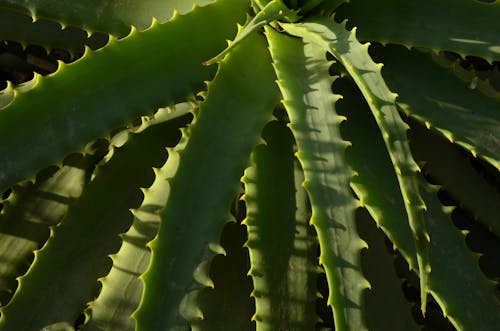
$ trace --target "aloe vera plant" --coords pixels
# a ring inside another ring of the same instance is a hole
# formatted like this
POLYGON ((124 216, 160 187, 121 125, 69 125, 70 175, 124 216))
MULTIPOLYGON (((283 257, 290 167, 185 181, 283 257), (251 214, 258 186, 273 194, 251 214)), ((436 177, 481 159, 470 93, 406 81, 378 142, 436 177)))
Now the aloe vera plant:
POLYGON ((419 290, 418 309, 424 314, 440 310, 456 330, 496 330, 500 316, 497 284, 481 271, 476 254, 466 244, 466 234, 454 225, 451 214, 456 206, 497 239, 500 234, 498 175, 500 155, 500 95, 496 86, 500 56, 500 3, 465 0, 400 1, 336 0, 150 0, 137 2, 0 0, 1 39, 77 54, 86 43, 84 55, 69 65, 59 61, 57 71, 19 85, 8 83, 0 93, 0 190, 2 194, 0 220, 0 330, 311 330, 322 327, 340 330, 418 330, 393 265, 393 254, 384 246, 387 239, 409 266, 407 277, 419 290), (318 278, 326 277, 325 297, 335 324, 318 323, 318 278), (246 231, 240 244, 236 232, 220 237, 241 214, 246 231), (105 47, 93 47, 94 31, 110 37, 105 47), (454 206, 442 203, 437 193, 446 190, 454 206), (241 269, 228 262, 238 253, 241 269), (471 66, 472 60, 485 62, 487 69, 471 66), (245 286, 247 272, 252 286, 245 286))

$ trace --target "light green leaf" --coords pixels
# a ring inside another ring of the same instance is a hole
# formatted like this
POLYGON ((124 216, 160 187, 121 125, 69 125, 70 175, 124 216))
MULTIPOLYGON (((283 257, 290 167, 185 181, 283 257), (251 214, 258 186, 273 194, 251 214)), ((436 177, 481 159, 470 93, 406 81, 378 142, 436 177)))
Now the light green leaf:
POLYGON ((397 175, 400 189, 406 208, 408 221, 413 233, 416 246, 421 290, 421 309, 425 314, 426 301, 428 289, 428 275, 430 271, 428 252, 428 246, 429 238, 423 218, 423 213, 425 206, 420 195, 418 181, 419 168, 413 158, 407 141, 406 132, 408 126, 403 122, 398 113, 395 102, 396 95, 390 92, 381 75, 381 65, 377 65, 368 54, 368 44, 360 45, 355 36, 355 31, 347 31, 344 26, 324 17, 316 18, 295 25, 287 24, 283 25, 287 32, 302 37, 331 52, 339 60, 356 83, 366 99, 384 139, 385 144, 397 175))
POLYGON ((328 304, 333 308, 336 330, 365 330, 362 309, 362 293, 369 285, 361 273, 360 252, 365 244, 358 236, 355 221, 355 211, 359 204, 350 192, 349 179, 354 174, 344 159, 345 150, 349 143, 340 136, 339 127, 344 118, 335 113, 334 103, 341 97, 330 92, 333 79, 329 75, 328 70, 330 63, 326 60, 325 51, 311 43, 280 34, 267 28, 267 34, 280 88, 283 95, 283 102, 290 118, 290 125, 298 146, 297 156, 304 170, 304 187, 309 193, 312 210, 311 224, 315 226, 320 246, 320 263, 325 269, 329 286, 328 304))
POLYGON ((274 107, 278 101, 279 93, 274 82, 275 77, 265 43, 260 35, 254 34, 246 39, 223 61, 213 82, 209 84, 207 99, 201 106, 199 114, 181 143, 174 151, 180 162, 173 162, 170 166, 176 169, 175 176, 170 180, 171 192, 167 205, 161 214, 162 220, 158 236, 151 244, 152 260, 148 270, 143 277, 145 286, 141 304, 136 314, 139 330, 186 329, 190 322, 202 316, 196 304, 197 289, 212 285, 207 269, 214 252, 220 252, 219 237, 225 222, 230 218, 228 208, 250 156, 251 150, 257 142, 263 127, 270 118, 274 107), (183 252, 180 259, 178 252, 183 252))
POLYGON ((92 153, 85 155, 78 154, 70 155, 60 168, 55 167, 46 169, 39 174, 34 182, 28 181, 17 184, 12 188, 12 192, 7 199, 1 202, 3 206, 0 217, 0 306, 4 306, 11 298, 17 287, 17 278, 23 275, 27 270, 33 257, 33 251, 40 248, 49 237, 49 227, 58 224, 64 217, 69 207, 79 196, 87 183, 94 168, 95 163, 102 155, 102 150, 96 155, 92 153))
POLYGON ((256 312, 253 318, 256 322, 257 331, 291 330, 311 330, 315 328, 316 320, 315 304, 316 298, 316 286, 318 270, 316 252, 318 246, 309 226, 310 213, 306 209, 307 197, 305 190, 300 186, 304 179, 301 171, 295 163, 293 135, 283 122, 273 121, 264 128, 263 137, 267 144, 257 146, 252 153, 253 166, 246 169, 243 179, 245 186, 245 200, 247 208, 247 216, 244 222, 248 228, 248 241, 246 245, 249 251, 251 267, 249 274, 253 278, 254 289, 252 294, 255 299, 256 312))
MULTIPOLYGON (((422 190, 428 208, 424 216, 431 239, 429 247, 431 270, 429 277, 429 287, 430 291, 446 315, 458 330, 491 330, 500 318, 500 306, 492 283, 486 279, 479 267, 475 256, 465 244, 463 234, 455 228, 449 216, 450 210, 443 207, 437 198, 435 189, 429 188, 428 184, 421 182, 426 188, 422 190)), ((351 82, 345 80, 336 82, 333 89, 346 97, 338 103, 338 109, 349 118, 343 125, 343 134, 352 141, 353 145, 347 151, 349 163, 358 174, 353 180, 353 189, 364 203, 372 216, 403 255, 412 269, 416 271, 417 260, 412 238, 408 225, 403 226, 401 220, 406 218, 405 208, 400 194, 396 175, 390 159, 386 153, 382 137, 366 103, 361 103, 361 94, 351 82)))
MULTIPOLYGON (((126 233, 119 235, 123 241, 119 251, 111 256, 113 266, 108 275, 100 279, 102 286, 100 293, 96 300, 91 302, 86 312, 87 321, 81 330, 87 331, 94 330, 110 330, 131 331, 135 330, 135 321, 131 316, 138 306, 143 288, 139 276, 145 272, 150 260, 150 252, 146 245, 157 233, 160 221, 159 210, 164 207, 169 195, 170 188, 167 178, 171 176, 167 167, 163 167, 155 170, 156 177, 151 187, 142 189, 144 198, 139 208, 132 210, 134 217, 132 225, 126 233)), ((162 109, 156 113, 154 119, 148 122, 144 122, 140 130, 144 130, 148 126, 171 120, 171 124, 161 126, 171 136, 168 147, 173 147, 177 141, 177 134, 180 135, 176 128, 188 122, 189 116, 178 118, 192 110, 192 104, 186 103, 176 105, 175 109, 162 109)))
POLYGON ((41 250, 35 252, 35 258, 26 275, 21 278, 18 289, 9 304, 1 309, 0 327, 1 331, 20 330, 38 330, 56 324, 72 326, 85 307, 97 294, 99 289, 97 279, 108 272, 111 262, 108 256, 119 248, 120 242, 118 235, 127 230, 133 219, 129 209, 138 207, 142 199, 140 188, 149 186, 153 179, 152 167, 160 165, 166 159, 165 147, 172 138, 169 130, 172 124, 168 122, 151 128, 141 133, 131 133, 124 147, 116 148, 110 161, 100 166, 95 177, 82 194, 78 202, 70 208, 68 215, 60 225, 51 229, 51 236, 41 250))

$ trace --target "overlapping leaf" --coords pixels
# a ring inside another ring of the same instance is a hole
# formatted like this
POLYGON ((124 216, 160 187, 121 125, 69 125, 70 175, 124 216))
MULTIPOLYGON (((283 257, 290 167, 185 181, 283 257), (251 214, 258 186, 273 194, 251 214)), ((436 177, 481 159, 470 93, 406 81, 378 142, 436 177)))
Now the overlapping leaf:
POLYGON ((338 12, 338 17, 348 19, 351 24, 359 28, 359 35, 361 39, 386 43, 394 43, 416 47, 425 47, 437 50, 447 50, 456 52, 463 56, 470 55, 482 57, 490 61, 500 60, 500 36, 497 32, 500 26, 498 20, 500 13, 500 3, 496 1, 446 0, 424 0, 420 1, 404 0, 395 1, 387 0, 378 1, 364 0, 352 0, 341 7, 338 12))
POLYGON ((57 22, 63 26, 72 25, 91 32, 98 31, 120 36, 128 34, 132 25, 141 30, 150 26, 154 16, 158 21, 163 22, 171 18, 176 10, 183 15, 192 10, 195 5, 202 6, 215 2, 212 0, 167 0, 118 1, 92 0, 83 2, 50 0, 30 0, 26 1, 10 0, 0 0, 0 7, 16 10, 28 15, 34 19, 41 18, 46 18, 57 22))
POLYGON ((303 185, 310 195, 312 212, 311 223, 316 228, 321 251, 319 261, 325 269, 329 285, 329 293, 328 304, 333 307, 336 330, 365 330, 361 302, 363 290, 369 286, 361 273, 360 260, 360 251, 364 244, 357 234, 355 219, 355 212, 359 202, 352 196, 349 186, 349 180, 353 173, 346 164, 344 158, 345 150, 349 143, 343 140, 339 132, 339 126, 344 118, 335 113, 334 103, 340 97, 331 93, 332 78, 328 74, 329 63, 325 57, 325 51, 309 42, 303 43, 301 39, 296 39, 279 34, 268 28, 267 33, 280 88, 284 99, 283 103, 290 117, 290 126, 297 142, 298 150, 297 156, 303 167, 305 180, 303 185))
POLYGON ((419 168, 415 163, 408 144, 406 134, 407 127, 398 114, 395 102, 396 95, 391 93, 381 75, 381 66, 374 63, 367 51, 369 44, 361 45, 355 37, 355 31, 349 31, 345 29, 345 24, 340 24, 323 17, 319 17, 295 25, 284 24, 285 31, 301 37, 332 53, 339 60, 356 83, 367 101, 382 134, 388 152, 396 172, 401 192, 407 212, 409 225, 413 232, 417 253, 421 290, 422 311, 425 312, 429 272, 428 242, 429 238, 423 218, 423 211, 425 207, 419 192, 418 179, 419 168))
POLYGON ((175 176, 170 180, 171 192, 166 206, 161 214, 162 220, 158 235, 151 244, 152 258, 149 268, 143 277, 145 285, 142 302, 136 314, 139 330, 158 330, 188 327, 190 321, 202 317, 196 303, 196 289, 213 285, 206 271, 214 252, 220 252, 218 242, 223 225, 229 218, 228 207, 235 192, 244 169, 248 163, 251 150, 257 142, 263 127, 270 118, 279 93, 274 83, 275 78, 264 41, 260 35, 254 34, 244 41, 223 61, 213 82, 209 84, 207 98, 184 140, 174 153, 179 153, 179 162, 170 166, 176 169, 175 176), (177 256, 182 251, 182 257, 177 256))
POLYGON ((113 128, 130 122, 136 117, 150 113, 158 108, 175 102, 203 88, 203 81, 212 78, 215 68, 204 67, 201 63, 224 48, 224 39, 236 31, 235 23, 245 18, 246 0, 223 0, 192 12, 161 25, 157 25, 141 33, 134 32, 125 39, 112 42, 97 52, 89 53, 75 63, 61 67, 54 75, 36 79, 36 88, 20 94, 8 107, 0 111, 0 132, 9 138, 0 142, 0 192, 15 182, 32 174, 43 166, 60 161, 64 155, 83 146, 87 142, 105 134, 113 128), (210 29, 205 28, 214 21, 219 22, 210 29), (149 55, 146 61, 144 54, 146 49, 149 55))

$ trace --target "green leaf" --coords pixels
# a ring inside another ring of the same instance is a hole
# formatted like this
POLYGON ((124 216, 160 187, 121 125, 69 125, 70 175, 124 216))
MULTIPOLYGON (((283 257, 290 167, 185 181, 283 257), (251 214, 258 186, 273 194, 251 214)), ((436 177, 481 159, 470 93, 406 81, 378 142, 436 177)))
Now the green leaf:
POLYGON ((476 89, 471 89, 470 84, 457 78, 450 68, 444 68, 432 61, 429 55, 417 52, 411 52, 401 47, 376 48, 375 55, 380 57, 384 64, 384 77, 391 88, 398 91, 399 96, 398 103, 406 114, 435 129, 452 141, 460 145, 473 153, 482 157, 498 169, 500 169, 500 114, 498 110, 500 106, 500 98, 488 97, 476 89))
POLYGON ((205 288, 200 291, 197 303, 203 314, 203 319, 194 321, 191 326, 191 331, 251 330, 255 329, 255 323, 252 319, 255 309, 255 301, 251 298, 252 286, 252 280, 247 274, 249 268, 248 264, 249 260, 247 247, 243 247, 247 238, 246 227, 239 222, 244 216, 244 208, 239 205, 243 203, 236 199, 234 212, 238 218, 235 222, 230 221, 224 227, 221 237, 220 242, 224 252, 214 257, 210 266, 210 276, 214 283, 214 288, 205 288))
POLYGON ((417 159, 423 160, 424 166, 424 172, 429 176, 438 184, 444 187, 449 195, 456 201, 460 203, 460 206, 500 238, 500 217, 497 206, 500 206, 500 192, 480 173, 473 168, 467 156, 443 137, 421 125, 414 124, 409 132, 409 138, 412 142, 413 152, 417 159))
MULTIPOLYGON (((431 270, 429 277, 429 287, 430 291, 447 316, 458 330, 490 330, 495 328, 500 317, 500 307, 491 282, 487 280, 479 268, 476 258, 465 244, 463 235, 454 227, 449 215, 449 211, 442 207, 437 199, 435 190, 430 189, 428 185, 421 183, 427 187, 422 192, 428 209, 424 215, 431 239, 429 247, 431 270)), ((402 227, 401 220, 406 218, 405 208, 400 194, 396 176, 389 157, 385 152, 383 139, 366 103, 360 103, 361 94, 351 82, 344 80, 334 84, 334 90, 346 96, 338 104, 339 110, 349 118, 343 125, 343 133, 354 144, 347 151, 349 163, 357 173, 353 183, 353 188, 365 205, 372 216, 403 255, 413 270, 416 270, 417 262, 411 232, 406 224, 402 227)))
POLYGON ((394 268, 394 257, 388 250, 386 243, 385 237, 380 229, 377 229, 376 224, 370 216, 366 209, 358 209, 357 218, 357 227, 361 238, 367 242, 368 248, 362 252, 362 260, 363 272, 371 285, 370 289, 365 292, 364 298, 366 322, 369 331, 403 330, 408 331, 412 330, 415 331, 419 330, 411 312, 411 305, 403 294, 402 281, 398 276, 394 268))
POLYGON ((48 51, 56 48, 66 50, 73 54, 83 54, 85 45, 92 45, 92 41, 88 39, 87 32, 71 27, 61 30, 60 24, 44 20, 40 20, 33 23, 31 18, 16 12, 10 11, 0 8, 0 40, 6 40, 18 42, 25 47, 28 45, 38 45, 43 47, 48 51))
POLYGON ((166 157, 164 149, 171 137, 169 130, 172 124, 168 123, 152 127, 141 133, 130 133, 125 145, 113 151, 113 156, 109 162, 99 167, 96 175, 75 205, 69 210, 68 215, 58 226, 52 229, 50 238, 42 249, 35 252, 35 259, 26 275, 21 278, 19 287, 9 304, 2 308, 2 315, 0 319, 0 330, 38 330, 55 324, 72 326, 87 304, 97 293, 98 289, 97 279, 105 275, 110 267, 109 254, 116 252, 121 241, 118 236, 130 226, 132 219, 129 209, 138 207, 142 198, 139 188, 149 186, 153 178, 152 167, 161 165, 166 157))
POLYGON ((154 17, 160 22, 165 22, 173 16, 175 11, 181 14, 185 14, 192 10, 194 6, 204 6, 214 2, 216 0, 170 0, 166 1, 160 0, 122 1, 93 0, 83 1, 35 0, 21 1, 17 0, 0 0, 0 6, 10 10, 15 10, 30 16, 35 20, 39 18, 44 18, 56 21, 63 26, 73 25, 90 32, 98 31, 120 36, 128 34, 132 25, 141 31, 150 26, 154 17))
POLYGON ((412 157, 406 135, 407 126, 399 116, 395 103, 396 94, 391 93, 381 75, 381 65, 377 65, 370 57, 368 53, 368 44, 360 45, 355 36, 355 31, 347 31, 344 26, 326 18, 315 18, 307 22, 294 25, 287 24, 283 25, 287 32, 300 36, 331 52, 339 60, 356 83, 366 99, 384 139, 385 145, 397 174, 400 189, 406 208, 409 224, 414 236, 417 253, 421 291, 421 309, 425 314, 426 300, 428 289, 428 275, 430 271, 429 265, 428 246, 429 238, 423 218, 423 211, 425 207, 419 192, 418 177, 419 168, 412 157))
POLYGON ((272 121, 264 128, 263 137, 267 144, 257 146, 252 153, 253 166, 246 169, 243 179, 245 186, 244 200, 247 207, 247 216, 244 222, 248 228, 248 241, 246 245, 249 251, 251 268, 249 272, 253 280, 256 311, 254 317, 258 330, 314 330, 317 319, 315 309, 317 276, 318 272, 316 253, 317 243, 309 225, 310 213, 306 211, 307 196, 302 186, 303 176, 294 159, 294 143, 292 134, 284 122, 272 121))
POLYGON ((311 224, 315 226, 320 246, 320 262, 325 269, 329 286, 328 304, 333 307, 336 330, 365 330, 361 302, 363 290, 369 286, 361 273, 360 252, 365 244, 358 236, 355 221, 355 212, 359 202, 352 196, 349 185, 349 180, 353 173, 344 160, 345 149, 350 144, 340 136, 339 127, 344 118, 335 113, 334 103, 341 97, 330 92, 332 80, 328 73, 329 63, 326 59, 326 52, 314 44, 277 33, 267 28, 267 34, 280 88, 283 95, 283 102, 290 118, 290 125, 298 146, 297 156, 304 170, 304 187, 309 193, 312 210, 311 224))
POLYGON ((287 6, 283 4, 282 0, 272 0, 267 4, 244 26, 238 29, 238 33, 234 40, 230 42, 229 46, 213 58, 203 63, 206 65, 211 65, 222 60, 225 55, 234 47, 247 37, 253 32, 278 19, 289 17, 289 18, 296 17, 295 12, 290 10, 287 6))
POLYGON ((442 206, 437 197, 437 189, 428 187, 423 193, 428 209, 426 213, 426 220, 430 235, 432 239, 430 245, 430 252, 432 273, 429 282, 431 292, 442 308, 444 315, 460 330, 491 330, 496 328, 500 319, 500 305, 493 282, 489 281, 480 270, 477 259, 470 251, 466 245, 463 234, 455 228, 450 217, 451 211, 442 206))
POLYGON ((158 236, 151 244, 152 260, 149 269, 143 276, 145 287, 141 304, 136 314, 139 330, 157 330, 187 328, 189 321, 199 318, 201 313, 194 302, 197 294, 194 290, 213 285, 206 270, 214 251, 219 252, 218 239, 224 224, 229 218, 228 208, 250 156, 251 149, 257 142, 264 124, 270 119, 272 110, 277 102, 279 93, 274 82, 275 78, 264 40, 256 33, 246 39, 223 61, 213 82, 209 85, 207 98, 200 108, 199 116, 190 127, 189 133, 173 153, 179 153, 180 162, 172 162, 171 167, 178 170, 170 181, 172 190, 166 207, 161 214, 162 220, 158 236), (180 259, 178 252, 183 252, 180 259))
MULTIPOLYGON (((167 178, 171 176, 167 167, 163 167, 155 170, 156 178, 150 187, 142 190, 144 198, 139 208, 132 210, 134 217, 132 225, 126 233, 119 235, 123 241, 118 252, 110 256, 113 262, 113 266, 108 275, 100 279, 102 286, 100 293, 96 300, 91 302, 87 311, 87 321, 81 330, 118 330, 122 331, 135 330, 135 321, 131 316, 139 304, 143 288, 139 276, 144 273, 150 261, 150 252, 146 245, 157 233, 160 221, 159 210, 164 207, 169 195, 170 188, 167 178)), ((146 122, 142 126, 157 124, 161 122, 171 120, 170 124, 162 126, 163 130, 168 131, 171 137, 168 148, 174 146, 180 133, 175 130, 179 126, 187 124, 188 116, 179 117, 186 114, 192 110, 192 104, 177 104, 174 109, 162 109, 157 113, 152 121, 146 122)))
POLYGON ((108 46, 96 52, 88 53, 80 60, 70 65, 61 65, 56 74, 36 79, 36 88, 18 95, 12 103, 0 112, 0 131, 4 137, 9 137, 0 142, 0 192, 15 182, 34 173, 43 166, 57 162, 70 152, 82 147, 86 142, 104 135, 112 129, 129 122, 139 116, 151 113, 160 107, 172 104, 202 89, 204 81, 212 78, 215 68, 203 67, 202 62, 224 48, 224 38, 234 33, 236 21, 244 19, 248 0, 222 0, 212 5, 196 9, 186 16, 180 16, 162 25, 157 25, 141 33, 134 32, 125 39, 112 41, 108 46), (207 29, 215 21, 219 23, 207 29), (148 58, 143 58, 146 51, 148 58))
POLYGON ((359 28, 359 37, 364 40, 376 41, 384 44, 393 43, 414 47, 425 47, 440 51, 445 50, 456 52, 463 56, 470 55, 482 57, 490 61, 500 60, 500 40, 498 19, 500 15, 500 5, 498 1, 491 3, 484 1, 458 0, 424 0, 420 1, 406 0, 393 1, 389 0, 374 1, 368 0, 353 0, 340 7, 336 17, 347 18, 351 24, 359 28))
POLYGON ((101 151, 96 156, 92 153, 87 155, 75 154, 68 157, 60 168, 49 168, 39 174, 34 183, 28 181, 17 184, 12 188, 12 192, 6 200, 2 201, 3 206, 0 216, 0 265, 0 305, 4 306, 10 299, 17 287, 17 278, 23 275, 29 266, 33 257, 33 251, 40 248, 49 237, 49 227, 58 224, 64 217, 70 205, 78 198, 89 179, 101 151))

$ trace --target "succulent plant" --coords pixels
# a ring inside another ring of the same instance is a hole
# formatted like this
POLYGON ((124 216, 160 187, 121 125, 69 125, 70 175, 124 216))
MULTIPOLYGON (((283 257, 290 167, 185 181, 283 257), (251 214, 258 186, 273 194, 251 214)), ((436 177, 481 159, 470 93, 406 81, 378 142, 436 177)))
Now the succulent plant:
MULTIPOLYGON (((500 58, 499 3, 467 0, 400 1, 336 0, 150 0, 137 2, 0 0, 1 39, 44 47, 49 53, 61 49, 78 59, 68 64, 59 61, 56 71, 18 85, 8 83, 0 93, 0 192, 4 192, 0 207, 0 330, 309 330, 332 327, 318 311, 318 280, 325 278, 325 299, 333 314, 335 330, 418 330, 410 305, 401 288, 401 276, 419 289, 418 308, 423 313, 440 310, 456 330, 496 330, 500 316, 498 285, 479 268, 478 255, 466 245, 466 233, 451 220, 454 210, 473 220, 495 242, 500 234, 499 149, 500 127, 498 69, 500 58), (398 253, 411 270, 397 276, 392 261, 398 253), (229 222, 243 219, 244 231, 230 230, 229 222), (390 242, 395 252, 386 249, 385 242, 390 242), (110 38, 99 46, 99 37, 110 38), (229 261, 240 253, 235 265, 229 261), (447 202, 437 193, 446 192, 447 202)), ((0 57, 0 65, 13 69, 17 64, 0 57)))

